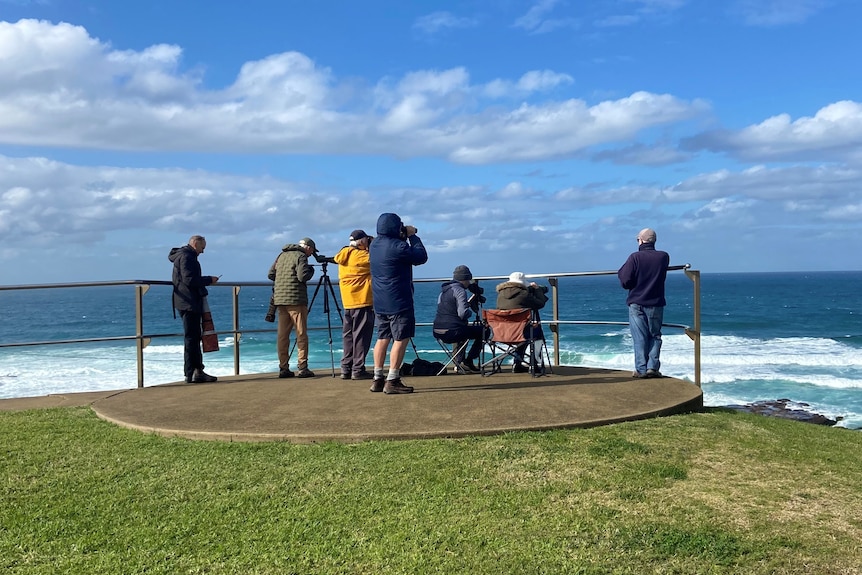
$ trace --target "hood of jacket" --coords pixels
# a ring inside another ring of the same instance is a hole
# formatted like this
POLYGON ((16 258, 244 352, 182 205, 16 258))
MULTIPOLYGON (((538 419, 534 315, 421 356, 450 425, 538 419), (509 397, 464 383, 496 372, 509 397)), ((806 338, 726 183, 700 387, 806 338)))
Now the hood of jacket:
POLYGON ((376 229, 378 235, 380 235, 397 238, 401 237, 402 220, 397 214, 391 213, 384 213, 379 216, 376 229))
POLYGON ((184 245, 186 246, 172 248, 169 253, 168 258, 171 263, 175 262, 175 261, 184 250, 195 251, 188 245, 184 245))

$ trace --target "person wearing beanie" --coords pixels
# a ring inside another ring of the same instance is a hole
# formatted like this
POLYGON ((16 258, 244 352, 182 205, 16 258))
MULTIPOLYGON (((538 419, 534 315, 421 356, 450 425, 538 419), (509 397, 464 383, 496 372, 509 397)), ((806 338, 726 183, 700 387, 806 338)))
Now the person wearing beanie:
POLYGON ((314 271, 312 265, 308 263, 308 257, 319 252, 312 238, 304 237, 296 244, 286 244, 270 268, 267 277, 274 282, 272 301, 277 309, 277 350, 279 365, 279 378, 288 378, 296 376, 302 378, 314 377, 314 373, 308 367, 309 343, 307 331, 308 305, 307 282, 312 278, 314 271), (290 335, 294 328, 296 332, 297 362, 298 371, 295 375, 289 368, 290 352, 290 335))
MULTIPOLYGON (((533 310, 538 310, 543 308, 548 300, 547 292, 548 288, 526 280, 526 276, 521 272, 512 272, 508 280, 496 286, 497 298, 497 308, 503 310, 509 310, 527 308, 533 310)), ((528 344, 526 343, 519 346, 513 365, 513 373, 525 373, 529 371, 528 367, 524 365, 522 360, 528 344)), ((535 339, 545 339, 540 324, 533 334, 535 339)))
POLYGON ((373 336, 374 320, 370 259, 368 250, 373 238, 367 235, 363 229, 356 229, 349 235, 349 244, 336 253, 333 259, 338 266, 339 286, 344 310, 342 331, 343 351, 341 362, 341 379, 364 380, 371 379, 372 375, 366 370, 365 361, 370 348, 373 336))
POLYGON ((481 293, 474 289, 467 293, 472 281, 472 273, 466 265, 459 265, 454 269, 452 280, 443 283, 437 302, 437 310, 433 324, 434 337, 446 344, 455 344, 456 353, 453 360, 457 373, 477 373, 481 370, 473 362, 479 357, 483 340, 484 330, 480 324, 467 323, 474 310, 478 313, 478 304, 481 293), (465 357, 462 343, 469 340, 474 340, 465 357))
POLYGON ((626 301, 629 311, 629 321, 634 351, 635 369, 631 376, 635 378, 644 378, 661 377, 660 368, 660 352, 662 344, 662 333, 663 313, 666 305, 665 292, 665 281, 670 260, 668 252, 656 250, 655 245, 657 237, 655 231, 646 227, 637 234, 638 251, 631 253, 624 264, 618 271, 618 278, 623 289, 629 290, 626 301))

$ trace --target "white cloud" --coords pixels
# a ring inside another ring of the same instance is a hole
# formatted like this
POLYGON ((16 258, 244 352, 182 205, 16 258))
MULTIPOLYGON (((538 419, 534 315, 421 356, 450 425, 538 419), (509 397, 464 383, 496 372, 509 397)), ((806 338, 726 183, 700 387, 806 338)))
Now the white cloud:
POLYGON ((741 16, 745 25, 769 27, 801 23, 828 6, 827 0, 736 0, 731 6, 731 11, 741 16))
POLYGON ((559 18, 548 17, 558 3, 559 5, 559 0, 539 0, 522 16, 515 21, 514 27, 523 29, 527 31, 531 34, 542 34, 563 28, 578 28, 578 22, 576 19, 567 17, 559 18))
POLYGON ((426 34, 432 35, 448 29, 459 28, 469 28, 478 25, 477 19, 465 17, 458 17, 447 11, 437 11, 418 18, 414 24, 415 28, 426 34))
POLYGON ((716 152, 722 152, 747 161, 776 161, 813 160, 862 162, 862 104, 854 101, 841 101, 824 106, 812 117, 803 117, 794 121, 788 114, 780 114, 738 131, 725 130, 705 133, 684 141, 683 146, 688 149, 706 149, 716 152))
POLYGON ((205 90, 200 76, 181 72, 179 47, 158 45, 139 52, 118 52, 89 37, 83 28, 26 20, 0 26, 0 46, 7 49, 0 65, 0 142, 13 145, 55 146, 111 150, 291 154, 381 154, 401 158, 432 156, 469 164, 561 158, 592 146, 634 137, 640 130, 688 119, 706 110, 704 103, 644 92, 590 106, 581 99, 545 99, 542 94, 573 82, 569 75, 548 70, 527 71, 515 82, 503 79, 474 86, 465 68, 411 71, 399 79, 383 79, 368 93, 342 99, 338 78, 303 54, 292 51, 243 64, 234 83, 220 91, 205 90), (491 107, 486 100, 489 93, 496 97, 519 96, 522 100, 513 108, 491 107))

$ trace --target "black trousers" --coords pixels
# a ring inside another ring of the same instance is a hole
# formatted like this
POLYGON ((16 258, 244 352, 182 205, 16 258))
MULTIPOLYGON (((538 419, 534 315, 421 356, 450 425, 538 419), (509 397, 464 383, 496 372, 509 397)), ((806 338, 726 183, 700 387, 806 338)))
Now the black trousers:
POLYGON ((195 369, 204 369, 201 345, 202 337, 202 314, 190 311, 179 311, 183 322, 184 336, 184 373, 187 379, 191 377, 195 369))
MULTIPOLYGON (((435 337, 446 343, 457 343, 469 340, 474 340, 466 355, 466 359, 469 360, 477 359, 480 355, 484 334, 483 326, 478 324, 469 324, 458 328, 450 329, 441 334, 435 331, 435 337)), ((455 357, 456 360, 461 361, 464 357, 455 357)))

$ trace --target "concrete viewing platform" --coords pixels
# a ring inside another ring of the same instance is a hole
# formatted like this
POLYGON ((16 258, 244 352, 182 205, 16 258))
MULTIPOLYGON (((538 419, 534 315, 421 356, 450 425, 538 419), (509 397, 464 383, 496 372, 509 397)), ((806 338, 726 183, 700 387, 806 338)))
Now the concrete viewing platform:
POLYGON ((485 377, 478 375, 453 375, 403 378, 406 385, 415 386, 414 394, 390 395, 369 392, 370 381, 345 381, 332 376, 331 370, 316 369, 316 377, 305 379, 279 379, 275 373, 220 377, 217 382, 204 384, 177 383, 132 389, 0 400, 0 411, 89 405, 100 418, 126 428, 162 435, 204 440, 241 441, 285 441, 300 443, 332 441, 349 442, 489 435, 512 431, 589 427, 700 410, 703 406, 703 393, 695 384, 673 378, 633 379, 628 372, 582 367, 554 367, 554 373, 534 378, 527 374, 500 373, 485 377))

